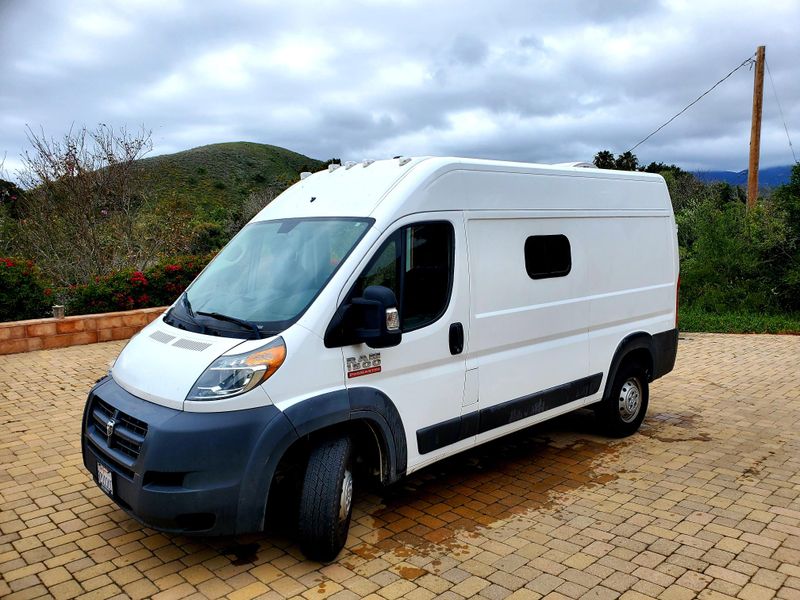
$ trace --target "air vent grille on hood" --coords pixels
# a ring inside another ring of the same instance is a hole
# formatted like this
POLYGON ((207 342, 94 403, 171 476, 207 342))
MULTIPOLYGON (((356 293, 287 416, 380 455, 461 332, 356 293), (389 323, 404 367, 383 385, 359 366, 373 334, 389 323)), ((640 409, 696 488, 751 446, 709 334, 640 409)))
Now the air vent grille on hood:
POLYGON ((198 351, 202 351, 211 346, 211 344, 203 342, 196 341, 180 338, 172 344, 173 347, 177 347, 189 350, 198 351))
POLYGON ((152 332, 149 337, 159 342, 166 344, 170 342, 175 339, 175 336, 170 335, 158 330, 152 332))
POLYGON ((156 330, 149 335, 150 338, 162 343, 167 344, 175 340, 171 345, 171 346, 194 351, 203 351, 212 345, 209 343, 191 340, 183 338, 177 338, 162 331, 156 330))

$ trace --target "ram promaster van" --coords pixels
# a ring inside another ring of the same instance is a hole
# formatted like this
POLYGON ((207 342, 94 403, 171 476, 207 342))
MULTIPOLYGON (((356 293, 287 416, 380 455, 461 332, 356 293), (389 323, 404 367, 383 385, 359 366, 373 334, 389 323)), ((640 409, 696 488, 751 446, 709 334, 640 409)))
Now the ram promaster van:
POLYGON ((296 495, 288 502, 301 547, 309 557, 329 561, 343 548, 351 518, 354 478, 373 476, 385 485, 448 456, 575 409, 592 406, 602 427, 613 437, 635 433, 646 414, 649 382, 672 370, 677 348, 676 308, 679 268, 676 227, 665 182, 657 175, 561 165, 553 166, 452 158, 403 158, 338 166, 304 177, 259 213, 215 258, 171 307, 131 340, 88 396, 83 422, 82 448, 85 466, 108 495, 134 517, 158 530, 210 535, 262 531, 271 490, 296 495))

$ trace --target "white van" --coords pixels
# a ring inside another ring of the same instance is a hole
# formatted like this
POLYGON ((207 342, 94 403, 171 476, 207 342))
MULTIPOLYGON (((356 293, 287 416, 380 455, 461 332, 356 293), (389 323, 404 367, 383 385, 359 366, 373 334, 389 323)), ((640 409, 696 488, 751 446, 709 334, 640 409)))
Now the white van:
POLYGON ((673 369, 677 346, 678 251, 674 218, 664 179, 651 174, 455 158, 404 158, 350 164, 304 177, 257 215, 215 258, 170 309, 134 337, 88 396, 83 423, 83 462, 105 493, 133 516, 156 529, 210 535, 263 530, 268 499, 278 482, 296 479, 297 536, 307 556, 325 561, 334 558, 345 542, 351 516, 353 477, 374 475, 384 485, 455 453, 573 410, 593 405, 606 432, 617 437, 634 433, 640 425, 648 405, 648 383, 673 369))

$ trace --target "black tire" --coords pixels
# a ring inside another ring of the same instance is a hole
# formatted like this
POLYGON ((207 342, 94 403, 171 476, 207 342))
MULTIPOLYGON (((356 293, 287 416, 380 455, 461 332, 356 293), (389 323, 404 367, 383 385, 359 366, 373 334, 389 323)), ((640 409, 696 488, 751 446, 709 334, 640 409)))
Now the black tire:
POLYGON ((625 437, 633 434, 638 430, 645 417, 649 402, 649 388, 646 370, 637 363, 630 362, 622 364, 618 370, 608 396, 598 406, 597 413, 604 433, 611 437, 625 437))
POLYGON ((342 549, 346 541, 352 513, 352 443, 349 437, 338 437, 321 442, 311 451, 300 495, 298 522, 298 534, 301 550, 310 559, 324 562, 333 560, 342 549))

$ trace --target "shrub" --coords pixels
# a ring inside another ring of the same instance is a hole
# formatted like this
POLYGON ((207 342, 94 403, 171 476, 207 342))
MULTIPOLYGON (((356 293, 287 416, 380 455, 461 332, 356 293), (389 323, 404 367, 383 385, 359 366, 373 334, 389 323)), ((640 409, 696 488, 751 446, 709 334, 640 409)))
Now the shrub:
POLYGON ((792 311, 800 311, 800 164, 796 164, 792 170, 789 183, 776 189, 771 199, 778 210, 784 214, 788 231, 788 241, 783 253, 786 259, 783 266, 782 285, 779 291, 782 305, 792 311))
POLYGON ((791 246, 784 216, 772 203, 763 202, 749 212, 739 201, 731 201, 719 208, 713 201, 705 201, 681 217, 691 231, 687 244, 682 250, 682 282, 681 295, 687 305, 713 312, 740 311, 777 311, 783 309, 782 302, 783 275, 787 247, 791 246))
POLYGON ((48 287, 43 279, 39 270, 32 261, 10 257, 0 257, 0 321, 20 320, 47 317, 52 301, 52 290, 48 287))
POLYGON ((137 163, 152 147, 150 133, 144 130, 134 133, 101 124, 94 131, 83 127, 72 129, 61 139, 53 139, 28 127, 28 138, 33 150, 22 155, 23 168, 17 173, 26 192, 16 201, 17 223, 14 246, 15 252, 35 261, 50 278, 61 286, 92 281, 93 276, 106 274, 119 265, 143 263, 154 255, 153 247, 137 229, 137 216, 145 200, 145 183, 137 163))
POLYGON ((190 252, 196 255, 204 254, 221 248, 230 240, 230 235, 225 231, 225 227, 219 223, 215 222, 202 222, 195 225, 191 235, 191 239, 189 244, 190 252))
POLYGON ((681 249, 683 286, 681 291, 684 305, 719 314, 726 312, 756 312, 778 314, 797 314, 800 310, 800 164, 793 166, 790 182, 777 188, 766 198, 760 198, 756 207, 749 211, 744 207, 742 191, 723 185, 707 186, 711 194, 688 204, 682 211, 676 211, 681 249))
POLYGON ((67 310, 69 314, 87 314, 119 311, 167 305, 172 303, 186 288, 207 263, 212 255, 184 256, 162 261, 154 266, 143 271, 131 269, 122 270, 104 277, 97 277, 93 283, 71 286, 68 291, 67 310))

